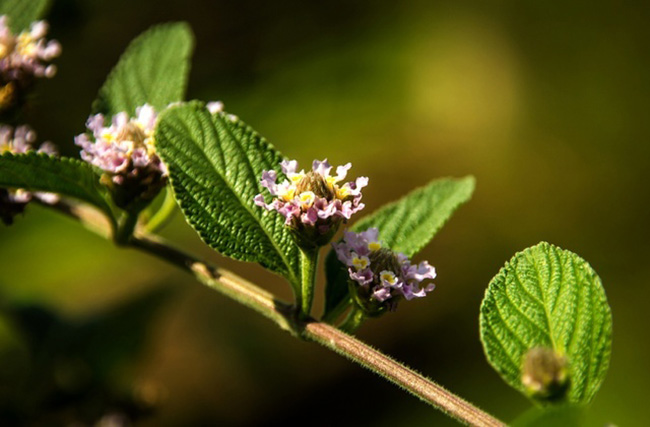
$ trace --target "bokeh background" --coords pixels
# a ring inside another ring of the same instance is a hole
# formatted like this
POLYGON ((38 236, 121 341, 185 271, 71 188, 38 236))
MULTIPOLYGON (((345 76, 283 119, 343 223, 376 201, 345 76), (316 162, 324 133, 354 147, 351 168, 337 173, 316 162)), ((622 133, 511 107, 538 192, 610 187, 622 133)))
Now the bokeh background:
MULTIPOLYGON (((300 1, 116 0, 108 1, 56 0, 50 14, 51 34, 64 45, 57 78, 41 83, 27 116, 42 140, 53 140, 65 155, 78 156, 72 137, 81 132, 97 90, 129 41, 154 23, 186 19, 197 35, 188 98, 225 101, 226 109, 247 121, 286 155, 305 164, 327 156, 334 165, 352 161, 352 174, 372 178, 364 196, 368 212, 437 177, 474 175, 478 182, 473 201, 462 207, 417 259, 428 259, 438 269, 437 289, 428 299, 401 305, 398 311, 363 325, 359 337, 419 370, 455 392, 507 421, 531 406, 525 398, 507 387, 485 361, 478 335, 478 307, 489 280, 516 251, 545 240, 582 255, 601 276, 613 311, 614 341, 610 371, 588 414, 588 425, 648 425, 646 396, 650 381, 649 300, 650 244, 648 188, 650 69, 650 10, 644 2, 430 1, 300 1)), ((192 278, 146 255, 118 248, 58 215, 34 206, 11 227, 0 227, 0 405, 12 422, 50 425, 93 421, 106 414, 126 413, 143 426, 202 425, 258 426, 300 423, 311 425, 454 425, 453 421, 370 373, 313 344, 299 342, 254 313, 194 282, 192 278)), ((256 266, 223 259, 204 246, 179 213, 163 235, 287 298, 288 286, 256 266)))

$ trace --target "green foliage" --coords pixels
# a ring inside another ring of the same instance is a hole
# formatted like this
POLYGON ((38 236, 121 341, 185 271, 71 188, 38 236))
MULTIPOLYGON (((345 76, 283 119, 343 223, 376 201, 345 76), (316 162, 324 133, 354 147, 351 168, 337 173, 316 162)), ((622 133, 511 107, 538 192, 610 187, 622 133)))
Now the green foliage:
POLYGON ((183 100, 190 66, 190 58, 193 48, 193 35, 188 25, 184 23, 172 23, 153 27, 132 41, 112 71, 101 89, 93 107, 96 112, 112 115, 124 111, 132 115, 136 108, 146 103, 150 104, 159 112, 169 104, 183 100))
MULTIPOLYGON (((430 241, 458 207, 470 199, 475 186, 475 179, 469 176, 461 179, 446 178, 435 180, 423 187, 414 190, 402 198, 381 208, 375 212, 361 219, 351 227, 351 231, 360 232, 376 226, 379 230, 379 236, 384 245, 397 252, 401 252, 410 257, 417 253, 430 241)), ((345 268, 337 258, 335 252, 331 250, 326 259, 327 290, 326 288, 326 314, 341 311, 349 300, 348 289, 348 275, 345 268)))
POLYGON ((0 156, 0 187, 19 188, 34 191, 50 192, 77 199, 95 206, 112 218, 112 212, 106 200, 108 196, 106 188, 99 183, 99 176, 89 164, 81 161, 69 158, 57 158, 43 154, 32 152, 24 154, 16 154, 6 153, 0 156))
POLYGON ((589 402, 598 390, 605 376, 610 360, 612 324, 610 310, 599 278, 587 262, 573 253, 544 242, 516 254, 491 281, 481 307, 480 320, 481 337, 488 360, 508 384, 526 394, 526 388, 522 383, 522 366, 524 357, 530 349, 542 347, 551 349, 557 354, 566 358, 567 366, 568 386, 561 400, 579 404, 589 402))
POLYGON ((446 178, 436 180, 423 187, 416 189, 397 201, 386 205, 370 215, 364 217, 352 226, 352 231, 359 232, 375 227, 379 229, 382 242, 394 251, 403 253, 409 257, 413 256, 429 242, 459 206, 470 199, 475 186, 475 181, 473 177, 469 176, 461 179, 446 178))
POLYGON ((42 18, 50 4, 50 0, 0 0, 0 15, 7 15, 10 20, 9 24, 13 32, 20 32, 23 30, 29 29, 31 23, 42 18))
POLYGON ((206 243, 223 254, 242 261, 258 262, 263 266, 287 278, 297 290, 300 285, 300 267, 299 250, 294 243, 281 215, 269 212, 255 205, 254 198, 262 189, 259 183, 263 170, 275 169, 279 177, 284 177, 280 169, 281 155, 255 131, 239 120, 233 121, 222 114, 211 115, 201 102, 193 102, 168 109, 160 117, 155 136, 158 153, 168 165, 171 183, 177 200, 187 220, 197 231, 206 243))

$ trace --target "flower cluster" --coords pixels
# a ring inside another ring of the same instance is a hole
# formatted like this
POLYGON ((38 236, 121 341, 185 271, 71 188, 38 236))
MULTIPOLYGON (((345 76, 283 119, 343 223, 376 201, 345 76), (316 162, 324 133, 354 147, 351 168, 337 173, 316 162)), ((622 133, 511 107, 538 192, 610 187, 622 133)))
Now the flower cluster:
POLYGON ((432 283, 420 288, 420 283, 426 279, 434 279, 436 275, 435 269, 425 261, 413 266, 407 256, 401 253, 396 253, 387 248, 383 247, 380 241, 377 228, 371 228, 364 232, 358 233, 346 231, 342 243, 332 244, 339 260, 347 266, 350 279, 352 292, 355 297, 355 301, 369 315, 379 314, 387 309, 394 310, 398 301, 402 298, 409 300, 418 297, 423 297, 435 288, 432 283))
MULTIPOLYGON (((48 24, 44 21, 39 21, 32 23, 29 31, 24 31, 15 36, 9 27, 8 17, 3 14, 0 18, 0 81, 2 85, 2 93, 4 97, 14 97, 13 91, 25 89, 32 83, 34 78, 46 77, 51 78, 56 72, 56 66, 47 63, 61 54, 61 46, 56 40, 46 41, 45 37, 48 31, 48 24)), ((8 105, 11 101, 5 101, 8 105)))
POLYGON ((130 118, 126 112, 122 112, 112 117, 111 123, 106 127, 105 122, 105 117, 101 114, 90 116, 86 125, 91 134, 81 134, 75 137, 75 144, 82 148, 81 155, 82 159, 105 171, 103 182, 114 190, 114 198, 119 207, 126 207, 136 199, 151 200, 166 183, 167 169, 155 152, 154 143, 154 132, 157 115, 156 111, 149 104, 136 108, 136 118, 130 118))
POLYGON ((337 230, 340 223, 347 220, 355 213, 363 208, 361 189, 367 185, 369 179, 361 176, 354 181, 339 185, 344 180, 351 165, 350 163, 337 167, 335 176, 330 175, 332 168, 326 159, 322 161, 314 160, 311 171, 306 173, 302 170, 298 171, 298 165, 296 160, 281 162, 282 170, 287 178, 278 184, 275 170, 263 171, 261 185, 266 188, 274 198, 268 205, 262 194, 257 195, 254 200, 256 205, 279 212, 285 219, 285 223, 294 230, 300 244, 319 246, 326 244, 337 230))
MULTIPOLYGON (((26 205, 35 197, 45 203, 51 204, 56 203, 59 199, 58 195, 52 193, 38 192, 34 193, 21 189, 8 189, 0 188, 0 219, 7 225, 12 224, 14 216, 23 212, 26 205)), ((34 151, 33 145, 36 140, 36 134, 29 126, 23 125, 15 128, 7 125, 0 125, 0 154, 6 153, 21 154, 34 151)), ((57 151, 53 144, 49 142, 44 142, 37 150, 37 152, 49 155, 56 155, 57 151)))

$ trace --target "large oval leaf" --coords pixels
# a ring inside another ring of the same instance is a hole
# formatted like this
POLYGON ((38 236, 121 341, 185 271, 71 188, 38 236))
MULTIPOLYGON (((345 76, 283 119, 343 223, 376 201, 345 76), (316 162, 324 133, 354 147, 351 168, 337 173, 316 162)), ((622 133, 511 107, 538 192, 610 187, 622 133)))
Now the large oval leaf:
POLYGON ((197 231, 206 243, 223 254, 239 260, 257 262, 265 267, 286 277, 295 287, 299 285, 300 271, 299 252, 281 216, 274 212, 269 212, 255 205, 254 198, 262 189, 259 183, 263 171, 273 169, 283 176, 279 167, 282 157, 275 149, 253 130, 241 121, 234 121, 223 114, 210 114, 202 103, 194 102, 166 110, 160 117, 155 136, 158 153, 169 168, 170 178, 175 195, 187 220, 197 231))
POLYGON ((592 399, 602 383, 609 365, 612 327, 611 314, 600 279, 586 261, 575 254, 552 245, 542 242, 515 255, 491 281, 481 306, 480 319, 481 339, 489 362, 511 386, 525 393, 526 389, 522 383, 522 366, 525 355, 533 348, 546 348, 565 358, 568 378, 568 387, 562 400, 574 403, 587 403, 592 399))

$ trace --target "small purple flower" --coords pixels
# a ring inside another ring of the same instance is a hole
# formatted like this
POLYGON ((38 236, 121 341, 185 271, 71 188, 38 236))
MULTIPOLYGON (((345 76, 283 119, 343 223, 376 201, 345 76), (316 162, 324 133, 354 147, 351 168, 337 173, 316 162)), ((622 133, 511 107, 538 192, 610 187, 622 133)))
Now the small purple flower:
MULTIPOLYGON (((39 192, 30 192, 23 189, 8 189, 0 188, 0 219, 7 225, 11 224, 15 215, 23 212, 25 207, 33 198, 37 198, 42 202, 48 204, 56 204, 59 200, 59 196, 53 193, 39 192)), ((6 153, 19 154, 23 154, 34 151, 33 145, 36 140, 36 134, 29 126, 25 125, 19 126, 15 128, 7 125, 0 125, 0 154, 6 153)), ((52 156, 57 155, 57 151, 54 145, 49 142, 44 142, 37 150, 38 153, 43 153, 52 156)))
POLYGON ((282 170, 287 179, 279 183, 277 174, 274 170, 264 171, 262 175, 261 184, 274 198, 267 204, 263 195, 259 193, 254 200, 256 205, 279 212, 285 219, 285 224, 295 230, 299 244, 309 246, 321 246, 327 243, 338 228, 341 222, 345 222, 355 213, 363 208, 361 189, 367 185, 369 179, 361 176, 354 181, 341 184, 351 167, 350 163, 337 167, 335 176, 330 175, 333 168, 326 159, 322 161, 314 160, 311 171, 298 170, 298 163, 294 160, 281 162, 282 170))
POLYGON ((435 268, 424 261, 416 265, 412 265, 408 257, 403 254, 394 252, 382 246, 377 228, 371 228, 360 233, 345 231, 343 242, 331 244, 339 260, 346 265, 352 283, 356 301, 368 314, 373 315, 379 314, 387 309, 394 310, 400 298, 408 300, 424 296, 434 289, 434 284, 430 283, 421 288, 422 281, 436 278, 435 268))
MULTIPOLYGON (((33 22, 29 31, 24 31, 17 35, 12 32, 9 26, 9 18, 3 14, 0 18, 0 82, 4 95, 14 95, 14 91, 23 90, 31 85, 34 79, 43 77, 50 78, 56 74, 56 67, 48 62, 61 54, 61 45, 55 40, 46 41, 45 37, 49 28, 47 22, 43 21, 33 22)), ((3 107, 10 105, 16 100, 10 99, 3 107)))
POLYGON ((125 207, 137 198, 151 200, 166 183, 167 169, 155 152, 154 141, 154 133, 157 116, 156 111, 150 105, 146 104, 135 109, 136 117, 132 118, 125 112, 120 112, 112 117, 110 124, 105 125, 105 117, 101 114, 90 116, 85 125, 90 132, 75 136, 75 144, 81 147, 81 158, 105 172, 103 181, 115 190, 120 193, 115 201, 121 207, 125 207))

